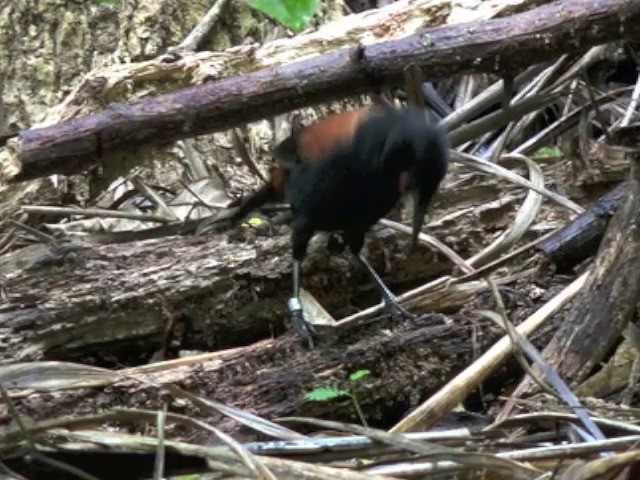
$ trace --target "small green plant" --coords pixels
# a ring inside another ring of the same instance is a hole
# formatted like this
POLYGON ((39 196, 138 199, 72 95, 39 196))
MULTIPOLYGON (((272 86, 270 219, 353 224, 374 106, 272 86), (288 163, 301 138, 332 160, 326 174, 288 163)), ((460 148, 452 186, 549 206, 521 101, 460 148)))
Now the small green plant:
MULTIPOLYGON (((333 387, 319 387, 308 393, 304 396, 309 400, 314 401, 327 401, 346 396, 350 398, 354 406, 354 408, 361 422, 365 427, 368 426, 365 418, 357 398, 355 390, 344 390, 333 387)), ((355 382, 367 376, 371 373, 370 370, 362 369, 350 374, 348 378, 351 382, 355 382)))
POLYGON ((317 10, 318 4, 318 0, 250 0, 248 4, 255 9, 274 19, 295 32, 298 32, 305 28, 317 10))
POLYGON ((561 156, 562 154, 560 150, 556 147, 541 147, 541 148, 537 150, 533 156, 538 157, 554 157, 561 156))

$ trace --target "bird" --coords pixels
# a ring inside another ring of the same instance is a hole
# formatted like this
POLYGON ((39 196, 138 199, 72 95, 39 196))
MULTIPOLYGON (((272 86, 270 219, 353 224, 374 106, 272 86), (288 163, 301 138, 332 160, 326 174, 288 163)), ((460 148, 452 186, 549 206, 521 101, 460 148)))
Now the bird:
POLYGON ((293 265, 292 277, 293 289, 287 304, 292 323, 307 348, 314 348, 318 338, 317 331, 305 318, 299 297, 303 261, 311 238, 318 232, 340 235, 351 252, 365 268, 382 296, 383 302, 394 318, 414 316, 402 307, 362 252, 366 233, 408 193, 414 198, 411 246, 415 247, 430 201, 448 171, 450 142, 445 127, 428 122, 423 110, 410 106, 402 108, 388 106, 358 109, 330 115, 292 134, 276 146, 273 151, 275 161, 270 170, 268 182, 241 202, 232 217, 238 220, 267 202, 284 201, 289 202, 292 215, 291 226, 293 265))

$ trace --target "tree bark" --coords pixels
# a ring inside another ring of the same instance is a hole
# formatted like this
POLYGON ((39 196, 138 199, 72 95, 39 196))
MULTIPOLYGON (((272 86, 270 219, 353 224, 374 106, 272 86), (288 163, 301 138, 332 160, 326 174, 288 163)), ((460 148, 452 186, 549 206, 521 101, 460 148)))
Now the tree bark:
MULTIPOLYGON (((617 342, 622 332, 634 314, 640 295, 640 219, 640 150, 636 147, 627 149, 631 164, 628 187, 624 200, 610 221, 593 266, 591 275, 581 294, 577 297, 553 339, 542 353, 549 362, 568 383, 575 385, 585 379, 617 342)), ((513 394, 514 398, 531 393, 538 388, 527 375, 513 394)), ((505 411, 512 407, 508 404, 505 411)))
POLYGON ((370 91, 383 85, 401 83, 405 66, 415 64, 427 71, 426 78, 431 80, 466 72, 511 72, 568 51, 584 49, 596 44, 619 39, 621 31, 628 39, 640 33, 640 3, 626 0, 609 0, 595 3, 567 0, 501 19, 428 29, 398 40, 340 50, 282 66, 265 69, 244 75, 226 78, 167 94, 126 104, 114 104, 96 114, 43 128, 21 131, 17 142, 10 140, 9 156, 19 164, 19 172, 10 178, 15 181, 37 178, 55 173, 73 173, 95 164, 108 161, 109 152, 119 149, 133 149, 144 142, 168 142, 216 131, 327 100, 370 91))
POLYGON ((627 191, 628 182, 622 182, 609 192, 603 196, 584 212, 537 246, 559 269, 564 270, 570 269, 597 252, 599 246, 610 219, 624 198, 627 191))
MULTIPOLYGON (((183 359, 130 369, 123 373, 159 385, 177 385, 196 395, 249 411, 269 419, 291 415, 315 416, 359 422, 348 398, 323 403, 305 400, 305 393, 319 387, 330 386, 357 390, 359 402, 368 420, 375 424, 386 425, 392 423, 472 361, 478 349, 484 350, 502 335, 499 329, 489 322, 479 321, 471 322, 462 317, 445 324, 440 314, 411 322, 386 322, 386 328, 373 328, 371 323, 344 331, 333 341, 318 349, 306 352, 294 336, 262 341, 249 346, 218 352, 205 359, 183 359), (348 375, 360 369, 368 369, 372 373, 355 385, 347 380, 348 375), (475 328, 479 344, 469 342, 475 328)), ((156 387, 127 378, 119 381, 108 380, 92 388, 30 394, 26 397, 19 395, 14 400, 19 411, 34 420, 56 417, 63 411, 65 415, 74 416, 112 410, 119 407, 154 409, 161 408, 162 392, 156 387)), ((208 421, 233 435, 237 441, 256 439, 256 433, 244 431, 232 420, 183 401, 172 406, 172 411, 208 421)), ((10 418, 5 405, 0 405, 0 423, 5 424, 10 418)))
MULTIPOLYGON (((231 239, 232 234, 184 238, 173 237, 152 241, 107 245, 64 245, 52 252, 42 252, 43 248, 33 247, 4 256, 0 265, 0 274, 5 275, 0 289, 5 299, 0 305, 0 362, 10 362, 52 359, 99 358, 99 363, 136 364, 149 358, 162 344, 166 327, 177 324, 185 330, 182 348, 216 349, 247 344, 284 331, 283 320, 287 318, 286 303, 291 291, 291 260, 289 235, 278 235, 250 243, 231 239)), ((352 314, 354 302, 365 308, 381 300, 356 260, 348 253, 333 257, 328 255, 322 235, 314 239, 303 272, 303 285, 327 310, 338 315, 352 314), (369 289, 363 296, 362 287, 369 289)), ((388 229, 379 229, 367 244, 370 259, 391 285, 413 282, 442 273, 451 266, 447 261, 437 261, 429 249, 422 247, 409 254, 409 240, 388 229), (384 273, 386 255, 393 271, 384 273)))

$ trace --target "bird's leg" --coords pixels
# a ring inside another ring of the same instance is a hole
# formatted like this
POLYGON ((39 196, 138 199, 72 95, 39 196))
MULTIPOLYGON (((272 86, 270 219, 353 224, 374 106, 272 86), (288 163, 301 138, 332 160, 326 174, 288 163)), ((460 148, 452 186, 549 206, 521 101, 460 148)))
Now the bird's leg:
POLYGON ((392 316, 396 320, 403 316, 414 320, 415 316, 402 307, 395 296, 388 288, 364 255, 359 252, 358 258, 362 264, 366 267, 370 275, 373 279, 380 293, 387 308, 390 312, 392 316))
POLYGON ((307 348, 314 348, 315 344, 314 339, 318 336, 315 327, 305 320, 303 311, 299 296, 301 281, 301 270, 302 260, 305 254, 307 245, 312 235, 302 234, 294 229, 293 240, 294 257, 292 278, 293 282, 293 294, 288 303, 288 307, 293 326, 297 332, 302 338, 307 348))

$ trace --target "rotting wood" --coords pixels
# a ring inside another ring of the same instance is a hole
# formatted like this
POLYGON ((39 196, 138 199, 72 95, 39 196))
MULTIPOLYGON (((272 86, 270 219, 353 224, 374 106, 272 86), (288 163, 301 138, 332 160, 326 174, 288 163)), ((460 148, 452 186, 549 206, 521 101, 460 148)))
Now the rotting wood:
MULTIPOLYGON (((300 415, 357 421, 351 403, 342 399, 332 402, 310 402, 303 397, 305 393, 319 387, 331 385, 352 389, 347 379, 348 375, 360 369, 369 369, 371 374, 358 383, 358 400, 372 424, 394 420, 385 416, 389 411, 399 415, 433 392, 472 361, 476 348, 483 348, 496 340, 502 333, 488 322, 472 322, 461 317, 445 324, 441 315, 422 317, 416 321, 388 322, 388 328, 380 329, 365 325, 346 332, 333 342, 313 351, 304 351, 295 335, 257 342, 253 345, 217 352, 208 359, 190 364, 187 358, 167 366, 160 364, 127 370, 128 374, 156 384, 178 384, 191 393, 249 411, 270 419, 281 416, 300 415), (481 328, 480 344, 474 345, 469 340, 473 328, 481 328)), ((161 395, 157 388, 128 379, 106 386, 39 394, 24 392, 14 398, 19 411, 33 420, 49 418, 64 410, 66 416, 96 412, 96 405, 102 411, 118 407, 156 409, 161 403, 161 395)), ((173 406, 182 413, 211 422, 241 441, 244 433, 234 421, 195 408, 181 400, 181 406, 173 406)), ((0 405, 0 423, 8 421, 6 406, 0 405)), ((248 438, 255 439, 255 433, 250 433, 248 438)))
MULTIPOLYGON (((619 149, 626 149, 631 165, 627 191, 624 200, 610 221, 592 268, 592 272, 583 290, 578 296, 552 340, 543 352, 545 358, 570 385, 576 385, 587 377, 591 371, 611 349, 619 339, 622 332, 635 312, 637 303, 640 298, 640 254, 638 248, 640 241, 640 149, 620 146, 619 149)), ((538 389, 527 375, 516 389, 512 398, 530 394, 538 389)), ((513 407, 514 403, 509 401, 502 412, 505 416, 513 407)))
POLYGON ((601 197, 588 209, 552 235, 537 246, 548 258, 562 270, 570 269, 592 255, 596 253, 611 217, 614 213, 623 199, 627 189, 627 182, 622 182, 609 192, 601 197))
POLYGON ((336 51, 294 63, 227 78, 128 104, 114 104, 96 114, 43 128, 21 131, 17 141, 10 140, 6 154, 18 157, 21 171, 10 180, 19 181, 59 173, 71 173, 104 161, 112 150, 133 148, 145 142, 169 142, 231 127, 319 102, 373 90, 385 84, 400 84, 405 67, 413 63, 428 70, 427 80, 431 80, 465 72, 499 72, 508 67, 512 71, 565 52, 584 49, 596 44, 618 39, 622 31, 628 38, 640 34, 640 3, 623 0, 611 0, 595 3, 567 0, 501 19, 428 29, 399 40, 336 51))
MULTIPOLYGON (((30 260, 12 261, 6 255, 2 263, 4 301, 0 305, 0 361, 10 362, 43 359, 83 358, 92 354, 104 359, 105 353, 120 362, 126 361, 119 355, 118 347, 135 352, 142 360, 158 347, 169 318, 185 325, 188 348, 214 349, 246 344, 282 332, 286 314, 286 299, 290 293, 290 240, 288 234, 246 241, 236 240, 238 229, 228 234, 186 238, 172 237, 151 241, 109 245, 93 245, 65 244, 43 255, 42 248, 28 247, 30 260), (25 268, 25 261, 33 265, 25 268)), ((379 298, 355 260, 347 253, 333 258, 327 254, 323 237, 317 235, 304 268, 307 288, 330 313, 347 314, 352 311, 350 304, 363 298, 362 288, 370 289, 362 301, 379 302, 379 298)), ((437 261, 429 249, 422 247, 409 254, 409 237, 399 236, 389 229, 379 229, 369 237, 368 246, 372 260, 379 268, 384 264, 385 250, 393 269, 384 275, 393 286, 440 274, 451 267, 445 259, 437 261)), ((21 256, 28 252, 17 252, 12 256, 21 256)))

